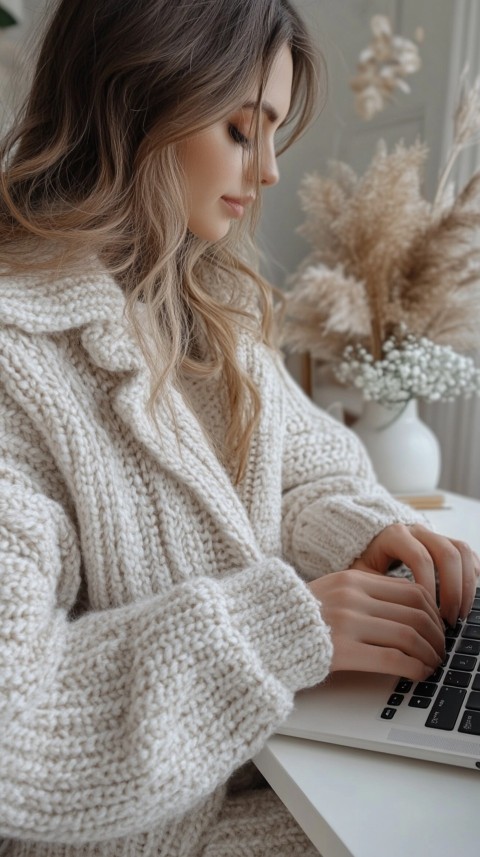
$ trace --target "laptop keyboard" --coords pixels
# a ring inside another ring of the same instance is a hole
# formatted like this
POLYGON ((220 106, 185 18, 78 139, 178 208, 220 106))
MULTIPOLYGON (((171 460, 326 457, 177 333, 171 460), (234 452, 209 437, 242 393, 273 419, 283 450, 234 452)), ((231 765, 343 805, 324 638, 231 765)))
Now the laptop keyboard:
POLYGON ((407 706, 425 711, 425 726, 434 729, 454 731, 480 736, 480 588, 477 588, 472 610, 464 621, 459 621, 454 628, 446 627, 446 657, 442 665, 424 681, 416 682, 403 678, 399 679, 381 714, 381 718, 392 720, 400 707, 407 706))

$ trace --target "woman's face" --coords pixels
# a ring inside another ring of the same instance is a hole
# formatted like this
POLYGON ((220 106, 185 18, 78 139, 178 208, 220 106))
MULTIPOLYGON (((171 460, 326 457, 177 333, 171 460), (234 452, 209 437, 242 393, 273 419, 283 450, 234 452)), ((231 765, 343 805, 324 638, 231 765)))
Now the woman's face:
MULTIPOLYGON (((225 119, 184 141, 179 148, 179 157, 185 174, 189 213, 188 229, 199 238, 211 242, 218 241, 226 235, 233 219, 241 219, 247 206, 255 199, 257 190, 248 152, 253 136, 253 127, 255 95, 252 91, 252 97, 247 99, 225 119)), ((262 102, 260 120, 262 124, 262 146, 259 159, 261 185, 265 187, 276 184, 279 178, 274 143, 275 132, 287 117, 291 98, 293 67, 290 49, 285 45, 278 53, 265 87, 262 102)))

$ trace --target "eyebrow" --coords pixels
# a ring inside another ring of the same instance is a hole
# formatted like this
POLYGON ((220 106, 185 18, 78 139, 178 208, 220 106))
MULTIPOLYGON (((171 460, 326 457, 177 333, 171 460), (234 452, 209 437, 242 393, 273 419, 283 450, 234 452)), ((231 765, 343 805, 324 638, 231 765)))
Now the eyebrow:
MULTIPOLYGON (((261 106, 261 110, 267 117, 272 124, 278 121, 279 117, 278 113, 272 105, 268 102, 262 101, 261 106)), ((258 102, 250 101, 243 105, 241 109, 256 110, 258 106, 258 102)))

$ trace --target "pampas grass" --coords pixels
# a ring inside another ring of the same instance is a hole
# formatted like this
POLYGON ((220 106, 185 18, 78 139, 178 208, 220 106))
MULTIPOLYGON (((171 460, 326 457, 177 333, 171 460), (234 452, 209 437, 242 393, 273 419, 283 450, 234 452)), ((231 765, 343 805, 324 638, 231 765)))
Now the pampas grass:
MULTIPOLYGON (((383 110, 388 102, 392 100, 396 91, 410 93, 410 88, 405 78, 420 69, 421 61, 416 44, 410 40, 393 34, 391 21, 385 15, 374 15, 371 20, 372 41, 360 55, 355 76, 350 80, 350 85, 355 94, 355 107, 358 114, 365 120, 369 120, 377 113, 383 110)), ((417 30, 416 41, 423 42, 423 30, 417 30)))
POLYGON ((329 176, 310 175, 305 177, 299 193, 306 220, 299 230, 311 245, 311 252, 288 284, 283 342, 293 351, 307 351, 325 363, 337 363, 348 345, 361 344, 378 361, 382 356, 382 344, 391 336, 399 337, 399 330, 465 352, 478 351, 480 310, 480 172, 476 173, 461 192, 455 195, 449 177, 459 152, 479 139, 480 133, 480 83, 478 79, 470 90, 464 86, 455 114, 453 143, 433 202, 427 201, 422 194, 424 166, 429 151, 421 142, 409 147, 400 143, 389 153, 383 140, 379 142, 373 159, 363 176, 359 177, 348 165, 337 162, 330 164, 329 176))

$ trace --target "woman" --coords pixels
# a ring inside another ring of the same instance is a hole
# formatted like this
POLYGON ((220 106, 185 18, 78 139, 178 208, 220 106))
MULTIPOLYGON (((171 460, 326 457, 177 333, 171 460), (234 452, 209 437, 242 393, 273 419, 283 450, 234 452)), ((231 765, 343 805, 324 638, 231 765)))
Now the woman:
POLYGON ((353 435, 312 406, 286 374, 274 349, 270 288, 248 264, 247 225, 254 221, 262 189, 277 182, 276 137, 286 146, 302 131, 312 113, 318 72, 308 34, 288 0, 131 0, 62 0, 45 34, 27 106, 4 144, 1 194, 0 365, 1 416, 0 829, 4 853, 15 856, 159 855, 304 855, 317 853, 270 790, 259 785, 247 763, 290 712, 295 691, 321 682, 331 670, 350 668, 425 678, 444 656, 443 623, 469 611, 479 561, 465 545, 432 534, 376 484, 367 458, 353 435), (416 584, 384 577, 393 558, 411 565, 416 584), (440 578, 440 611, 435 602, 434 565, 440 578))

